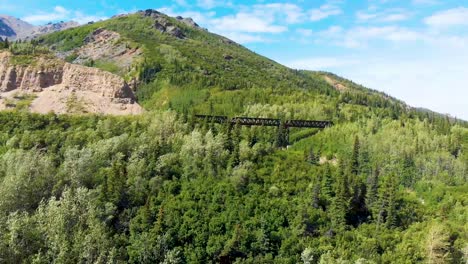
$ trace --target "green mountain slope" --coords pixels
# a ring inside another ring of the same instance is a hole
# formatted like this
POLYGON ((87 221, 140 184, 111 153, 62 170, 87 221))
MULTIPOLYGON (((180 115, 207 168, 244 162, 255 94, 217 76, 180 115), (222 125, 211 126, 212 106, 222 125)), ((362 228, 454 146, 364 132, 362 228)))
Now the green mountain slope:
MULTIPOLYGON (((87 44, 86 39, 97 30, 107 30, 118 33, 123 37, 117 41, 143 51, 141 55, 135 57, 131 65, 119 70, 119 65, 105 59, 97 62, 93 61, 91 65, 119 73, 129 81, 137 80, 138 84, 137 93, 139 101, 146 109, 171 109, 185 113, 201 113, 229 115, 243 115, 252 114, 276 117, 289 117, 317 119, 336 119, 339 115, 340 104, 346 105, 350 104, 370 107, 380 115, 389 115, 390 111, 396 113, 395 119, 401 113, 406 112, 412 115, 427 116, 427 112, 412 110, 402 102, 386 95, 354 84, 337 76, 290 69, 257 54, 221 36, 209 32, 199 27, 194 22, 188 23, 181 18, 173 18, 152 10, 148 10, 128 15, 120 16, 101 22, 47 35, 39 39, 39 42, 72 59, 77 50, 87 44), (277 116, 267 113, 251 112, 260 107, 269 107, 276 104, 280 104, 287 108, 277 116), (330 84, 329 78, 348 85, 350 89, 340 90, 330 84), (167 28, 175 28, 178 35, 167 31, 167 28)), ((360 109, 360 113, 368 111, 360 109)), ((86 64, 90 62, 80 62, 86 64)))
MULTIPOLYGON (((131 45, 135 45, 143 50, 143 55, 135 60, 130 70, 122 74, 129 80, 136 77, 141 84, 138 90, 139 101, 148 109, 165 109, 170 108, 180 111, 212 112, 216 114, 244 114, 249 106, 257 104, 274 104, 280 102, 289 102, 299 104, 316 100, 322 100, 324 105, 331 101, 336 101, 339 96, 339 92, 317 75, 289 69, 275 62, 256 54, 225 38, 208 32, 200 28, 188 25, 177 19, 158 13, 148 11, 140 13, 124 16, 42 37, 39 41, 60 51, 71 51, 85 44, 84 39, 98 29, 105 29, 117 32, 131 45), (161 20, 179 29, 185 37, 179 38, 159 30, 155 25, 161 20)), ((382 104, 390 105, 394 103, 389 101, 382 104)), ((394 102, 401 107, 402 104, 394 102)))
POLYGON ((105 263, 465 263, 468 259, 468 209, 468 127, 466 123, 433 113, 414 109, 387 95, 367 89, 330 73, 291 70, 256 54, 224 38, 205 31, 187 20, 171 18, 150 10, 44 36, 37 40, 68 60, 117 72, 130 81, 137 80, 138 101, 150 111, 144 115, 127 117, 38 115, 21 112, 0 112, 0 263, 73 263, 82 262, 105 263), (334 120, 335 126, 320 131, 309 129, 291 131, 291 146, 285 149, 277 148, 279 129, 264 127, 234 127, 196 122, 191 116, 198 113, 282 118, 334 120), (129 66, 121 67, 114 58, 80 60, 81 52, 98 29, 116 32, 122 37, 111 41, 111 46, 139 50, 129 66))

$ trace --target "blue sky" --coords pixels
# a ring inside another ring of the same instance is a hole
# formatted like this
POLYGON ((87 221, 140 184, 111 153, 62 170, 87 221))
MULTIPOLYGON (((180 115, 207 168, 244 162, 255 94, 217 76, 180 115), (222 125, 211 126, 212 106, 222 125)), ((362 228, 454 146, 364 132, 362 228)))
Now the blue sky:
POLYGON ((116 14, 132 12, 142 9, 153 8, 171 15, 180 15, 192 18, 201 25, 213 32, 227 36, 255 51, 293 68, 331 71, 371 88, 386 92, 414 106, 423 107, 468 120, 468 0, 346 0, 280 0, 276 1, 258 0, 231 0, 225 1, 203 0, 145 1, 141 0, 125 1, 90 0, 72 1, 43 0, 39 1, 15 0, 0 0, 0 13, 16 16, 34 24, 43 24, 50 21, 73 20, 83 23, 92 20, 104 19, 116 14))

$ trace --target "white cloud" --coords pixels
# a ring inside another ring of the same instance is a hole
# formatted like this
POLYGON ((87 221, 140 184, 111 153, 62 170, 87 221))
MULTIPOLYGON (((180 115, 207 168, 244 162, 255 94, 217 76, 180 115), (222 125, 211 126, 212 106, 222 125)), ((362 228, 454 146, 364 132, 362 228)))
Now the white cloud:
POLYGON ((238 13, 231 16, 225 16, 220 18, 214 19, 211 21, 213 29, 220 32, 238 32, 261 33, 279 33, 287 31, 287 26, 275 25, 273 19, 267 19, 259 17, 249 13, 238 13))
POLYGON ((359 21, 368 21, 376 18, 379 15, 376 13, 369 13, 360 11, 356 13, 356 16, 359 21))
POLYGON ((208 9, 215 8, 213 7, 217 6, 217 4, 215 0, 198 0, 197 2, 198 6, 203 8, 208 9))
POLYGON ((67 19, 70 13, 70 12, 63 7, 61 6, 55 6, 52 12, 40 12, 36 14, 27 16, 21 19, 25 21, 34 24, 44 23, 54 21, 67 19))
POLYGON ((251 6, 241 6, 237 13, 218 17, 215 11, 207 12, 177 12, 171 7, 167 7, 159 8, 158 10, 171 16, 176 16, 191 17, 198 23, 213 32, 230 38, 242 44, 257 42, 267 42, 271 41, 268 34, 279 34, 288 31, 288 25, 299 23, 306 15, 299 6, 292 4, 272 3, 270 4, 258 4, 251 6))
POLYGON ((298 28, 300 29, 296 29, 296 32, 302 36, 304 37, 308 37, 312 36, 313 32, 314 31, 310 29, 298 28))
POLYGON ((367 47, 368 44, 373 41, 407 42, 423 40, 427 37, 423 34, 408 28, 393 26, 371 26, 367 27, 361 26, 344 29, 338 26, 333 26, 325 30, 317 32, 318 39, 324 42, 331 43, 338 46, 343 46, 349 48, 356 48, 367 47))
POLYGON ((409 19, 410 16, 408 14, 400 13, 396 13, 394 14, 390 14, 384 17, 383 17, 381 21, 386 22, 392 22, 403 21, 409 19))
MULTIPOLYGON (((196 2, 196 6, 197 6, 204 9, 212 9, 216 7, 231 7, 235 5, 230 1, 226 1, 208 0, 197 0, 196 2)), ((175 0, 178 1, 184 1, 182 0, 175 0)))
POLYGON ((287 66, 294 69, 298 69, 319 70, 329 70, 334 69, 345 66, 355 65, 359 63, 359 61, 354 59, 350 59, 331 57, 316 57, 314 58, 310 58, 295 60, 286 63, 287 66))
POLYGON ((266 42, 271 42, 270 40, 264 37, 257 34, 248 34, 236 32, 231 32, 224 35, 224 36, 238 43, 245 44, 251 43, 266 42))
POLYGON ((175 0, 176 4, 180 5, 181 6, 187 6, 188 5, 186 1, 184 0, 175 0))
POLYGON ((433 15, 424 19, 424 21, 427 25, 435 27, 439 27, 460 26, 468 26, 468 8, 462 7, 447 10, 436 13, 433 15))
POLYGON ((261 15, 266 15, 270 17, 276 17, 280 19, 284 19, 284 23, 285 22, 289 24, 299 23, 304 19, 305 15, 304 11, 298 6, 294 4, 286 3, 270 3, 272 4, 256 5, 253 8, 255 13, 261 15))
POLYGON ((403 10, 385 10, 387 11, 379 12, 373 12, 357 11, 356 16, 359 22, 398 22, 408 20, 411 16, 411 14, 403 10))
POLYGON ((70 16, 70 20, 73 21, 77 22, 80 24, 84 24, 89 22, 94 21, 94 22, 107 19, 107 17, 103 16, 87 15, 82 13, 78 11, 77 10, 71 18, 70 16))
POLYGON ((75 21, 82 24, 92 21, 96 21, 104 19, 107 19, 107 17, 101 16, 91 15, 87 15, 79 11, 71 11, 61 6, 55 6, 52 11, 48 12, 41 11, 35 14, 23 17, 22 20, 34 24, 42 24, 50 22, 58 21, 63 20, 68 20, 75 21))
POLYGON ((343 13, 342 9, 338 6, 341 2, 342 1, 329 1, 329 2, 323 5, 316 9, 313 9, 308 12, 309 18, 312 21, 319 21, 327 18, 333 16, 339 15, 343 13))

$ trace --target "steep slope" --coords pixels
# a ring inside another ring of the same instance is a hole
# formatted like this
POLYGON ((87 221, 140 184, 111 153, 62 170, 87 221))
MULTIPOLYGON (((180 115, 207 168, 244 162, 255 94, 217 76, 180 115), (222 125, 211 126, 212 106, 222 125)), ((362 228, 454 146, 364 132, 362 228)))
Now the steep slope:
POLYGON ((114 114, 136 114, 141 113, 141 108, 135 102, 135 98, 132 90, 124 80, 116 75, 93 68, 68 63, 43 55, 39 55, 25 63, 19 63, 18 56, 13 55, 9 52, 0 52, 0 110, 17 106, 18 100, 32 95, 31 105, 29 109, 33 112, 43 113, 54 112, 58 114, 69 113, 91 113, 114 114))
POLYGON ((24 39, 32 39, 38 36, 54 32, 63 30, 74 27, 79 26, 79 24, 75 22, 71 21, 69 22, 49 23, 47 25, 35 26, 28 23, 17 18, 5 15, 0 15, 0 38, 12 40, 24 39))

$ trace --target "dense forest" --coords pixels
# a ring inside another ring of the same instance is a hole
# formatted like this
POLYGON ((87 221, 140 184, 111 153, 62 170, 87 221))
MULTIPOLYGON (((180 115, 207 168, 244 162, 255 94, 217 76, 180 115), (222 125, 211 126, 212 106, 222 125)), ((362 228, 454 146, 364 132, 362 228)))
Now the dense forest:
POLYGON ((428 120, 371 118, 339 125, 298 141, 286 151, 274 147, 276 131, 269 128, 237 128, 229 134, 223 126, 207 124, 197 125, 170 111, 137 117, 74 117, 8 112, 0 114, 0 165, 1 221, 0 260, 9 263, 76 263, 80 262, 185 263, 296 263, 302 261, 306 263, 462 263, 467 256, 467 203, 468 129, 453 125, 446 133, 438 133, 428 120))
POLYGON ((70 50, 82 44, 84 37, 96 28, 103 27, 117 31, 145 50, 146 60, 139 61, 130 71, 121 71, 124 78, 139 77, 138 101, 148 110, 144 115, 119 117, 92 115, 36 115, 22 109, 0 112, 0 263, 337 263, 467 263, 468 256, 468 123, 442 115, 414 109, 395 99, 327 73, 291 70, 204 31, 191 29, 175 21, 191 39, 179 40, 148 28, 149 19, 131 15, 52 34, 32 43, 3 43, 2 47, 26 58, 52 50, 70 50), (332 120, 335 126, 325 129, 291 129, 289 148, 279 148, 280 129, 268 127, 238 127, 196 121, 194 114, 216 114, 293 119, 332 120), (324 77, 334 78, 348 88, 338 92, 324 77), (228 52, 234 59, 226 63, 222 56, 228 52))

